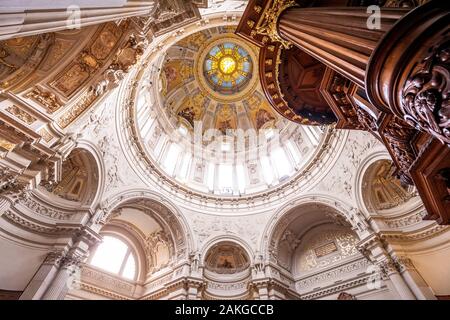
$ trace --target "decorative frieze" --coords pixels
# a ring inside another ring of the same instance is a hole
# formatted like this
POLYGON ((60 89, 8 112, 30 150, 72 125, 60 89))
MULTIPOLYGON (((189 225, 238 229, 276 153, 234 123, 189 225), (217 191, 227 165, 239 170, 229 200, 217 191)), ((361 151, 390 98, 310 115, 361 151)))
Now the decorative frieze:
POLYGON ((26 97, 31 99, 46 108, 49 113, 53 113, 61 108, 62 104, 58 97, 53 93, 49 91, 46 91, 38 87, 34 87, 31 91, 26 94, 26 97))
POLYGON ((400 228, 410 226, 419 223, 423 221, 422 219, 427 215, 427 211, 420 211, 420 212, 413 214, 408 215, 404 217, 399 218, 390 220, 391 219, 387 219, 384 221, 388 227, 393 228, 400 228))
POLYGON ((108 291, 118 294, 126 296, 132 296, 135 286, 134 284, 128 281, 119 278, 119 277, 107 274, 106 272, 102 272, 101 270, 97 270, 87 265, 83 265, 81 269, 81 283, 84 284, 96 286, 108 291))
POLYGON ((339 267, 313 275, 297 281, 296 286, 299 291, 304 291, 310 288, 314 288, 319 286, 323 284, 329 283, 334 281, 340 279, 345 276, 359 271, 365 271, 371 264, 366 258, 362 258, 343 265, 339 267))
POLYGON ((33 124, 37 119, 33 116, 27 112, 23 110, 17 106, 15 105, 13 105, 6 108, 6 111, 13 115, 17 118, 29 125, 33 124))
POLYGON ((30 195, 26 194, 19 199, 18 203, 28 208, 34 213, 54 219, 63 220, 71 220, 78 214, 75 212, 70 212, 58 210, 45 205, 32 198, 30 195))

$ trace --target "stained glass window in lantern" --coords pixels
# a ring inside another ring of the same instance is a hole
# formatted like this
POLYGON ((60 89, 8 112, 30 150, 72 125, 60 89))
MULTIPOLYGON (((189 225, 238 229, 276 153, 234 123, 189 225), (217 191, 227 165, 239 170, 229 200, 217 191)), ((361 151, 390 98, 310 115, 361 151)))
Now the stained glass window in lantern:
POLYGON ((204 66, 204 74, 210 87, 214 90, 223 94, 231 94, 235 92, 238 92, 246 86, 252 75, 252 63, 251 58, 248 52, 237 44, 230 42, 225 42, 215 46, 210 50, 205 59, 204 66))

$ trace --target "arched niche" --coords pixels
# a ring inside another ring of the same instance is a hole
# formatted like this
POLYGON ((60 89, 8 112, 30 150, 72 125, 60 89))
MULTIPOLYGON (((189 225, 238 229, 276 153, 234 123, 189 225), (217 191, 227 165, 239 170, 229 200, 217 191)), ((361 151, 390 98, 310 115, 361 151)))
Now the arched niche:
POLYGON ((249 268, 250 264, 250 260, 245 250, 240 246, 232 242, 225 241, 216 244, 209 249, 206 255, 204 263, 205 268, 210 271, 219 274, 233 274, 241 272, 249 268))
POLYGON ((331 228, 343 228, 351 231, 356 235, 356 239, 359 239, 355 231, 362 222, 358 222, 349 208, 340 205, 337 201, 330 203, 313 202, 309 201, 286 209, 283 213, 280 213, 270 229, 266 231, 267 239, 263 251, 271 262, 294 274, 296 266, 295 256, 298 248, 308 241, 309 232, 316 228, 327 226, 331 228), (341 210, 348 210, 345 213, 341 210))
POLYGON ((149 275, 188 258, 192 243, 186 222, 178 211, 178 208, 157 194, 147 191, 140 191, 135 190, 124 192, 112 198, 106 203, 101 220, 104 225, 117 224, 128 225, 129 228, 133 227, 141 240, 142 247, 144 248, 146 263, 149 275))
POLYGON ((338 201, 325 196, 310 196, 309 200, 301 199, 297 205, 292 205, 275 215, 273 224, 269 224, 266 233, 267 241, 263 242, 265 246, 266 257, 272 266, 285 275, 291 278, 296 292, 306 299, 329 298, 337 294, 338 287, 328 291, 320 288, 326 288, 335 286, 336 282, 348 283, 357 278, 359 282, 352 283, 352 290, 364 290, 364 278, 371 263, 359 252, 357 245, 361 240, 360 235, 365 233, 365 224, 353 208, 338 201))
POLYGON ((223 299, 252 299, 252 294, 249 288, 249 283, 251 279, 251 254, 248 250, 247 246, 238 242, 238 240, 222 238, 215 241, 210 245, 205 248, 203 263, 203 276, 206 282, 205 288, 202 293, 204 299, 210 300, 223 299))
POLYGON ((374 212, 381 213, 401 210, 400 207, 417 195, 414 187, 403 185, 395 175, 395 167, 390 159, 379 159, 368 166, 363 175, 361 190, 365 207, 370 212, 374 212))
POLYGON ((99 187, 99 168, 96 160, 92 153, 86 149, 82 148, 75 148, 66 158, 62 163, 61 176, 58 183, 47 187, 47 191, 51 192, 55 195, 66 200, 80 203, 84 205, 93 203, 97 195, 99 187))

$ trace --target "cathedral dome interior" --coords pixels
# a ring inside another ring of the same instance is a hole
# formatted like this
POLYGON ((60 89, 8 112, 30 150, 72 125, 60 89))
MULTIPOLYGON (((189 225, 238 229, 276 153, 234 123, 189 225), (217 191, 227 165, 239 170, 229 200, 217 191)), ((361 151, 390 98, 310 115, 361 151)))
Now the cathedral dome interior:
POLYGON ((76 1, 74 7, 58 1, 23 1, 8 10, 0 7, 0 245, 0 300, 446 300, 450 299, 450 158, 448 33, 449 5, 435 0, 406 1, 170 0, 132 1, 128 0, 76 1), (369 9, 380 10, 381 16, 371 15, 369 9))
POLYGON ((157 57, 144 68, 140 82, 141 88, 138 94, 135 109, 137 127, 140 132, 141 143, 149 158, 159 169, 162 176, 184 186, 199 194, 238 197, 265 191, 269 188, 278 187, 293 177, 300 178, 302 172, 316 156, 330 133, 327 127, 298 127, 286 120, 271 108, 266 99, 257 78, 258 68, 256 63, 259 49, 255 46, 247 44, 235 34, 235 26, 225 25, 194 32, 170 46, 164 54, 157 57), (196 150, 203 147, 202 153, 196 150), (153 139, 156 134, 160 139, 153 139))

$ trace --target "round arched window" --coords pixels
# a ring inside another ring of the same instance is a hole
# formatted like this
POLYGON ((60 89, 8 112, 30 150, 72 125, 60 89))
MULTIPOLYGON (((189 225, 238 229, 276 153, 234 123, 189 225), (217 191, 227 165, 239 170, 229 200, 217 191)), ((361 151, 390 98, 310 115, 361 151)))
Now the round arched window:
POLYGON ((112 236, 104 236, 101 244, 96 249, 91 260, 90 264, 111 273, 113 273, 125 278, 132 280, 136 279, 136 262, 134 253, 131 247, 122 240, 112 236))

